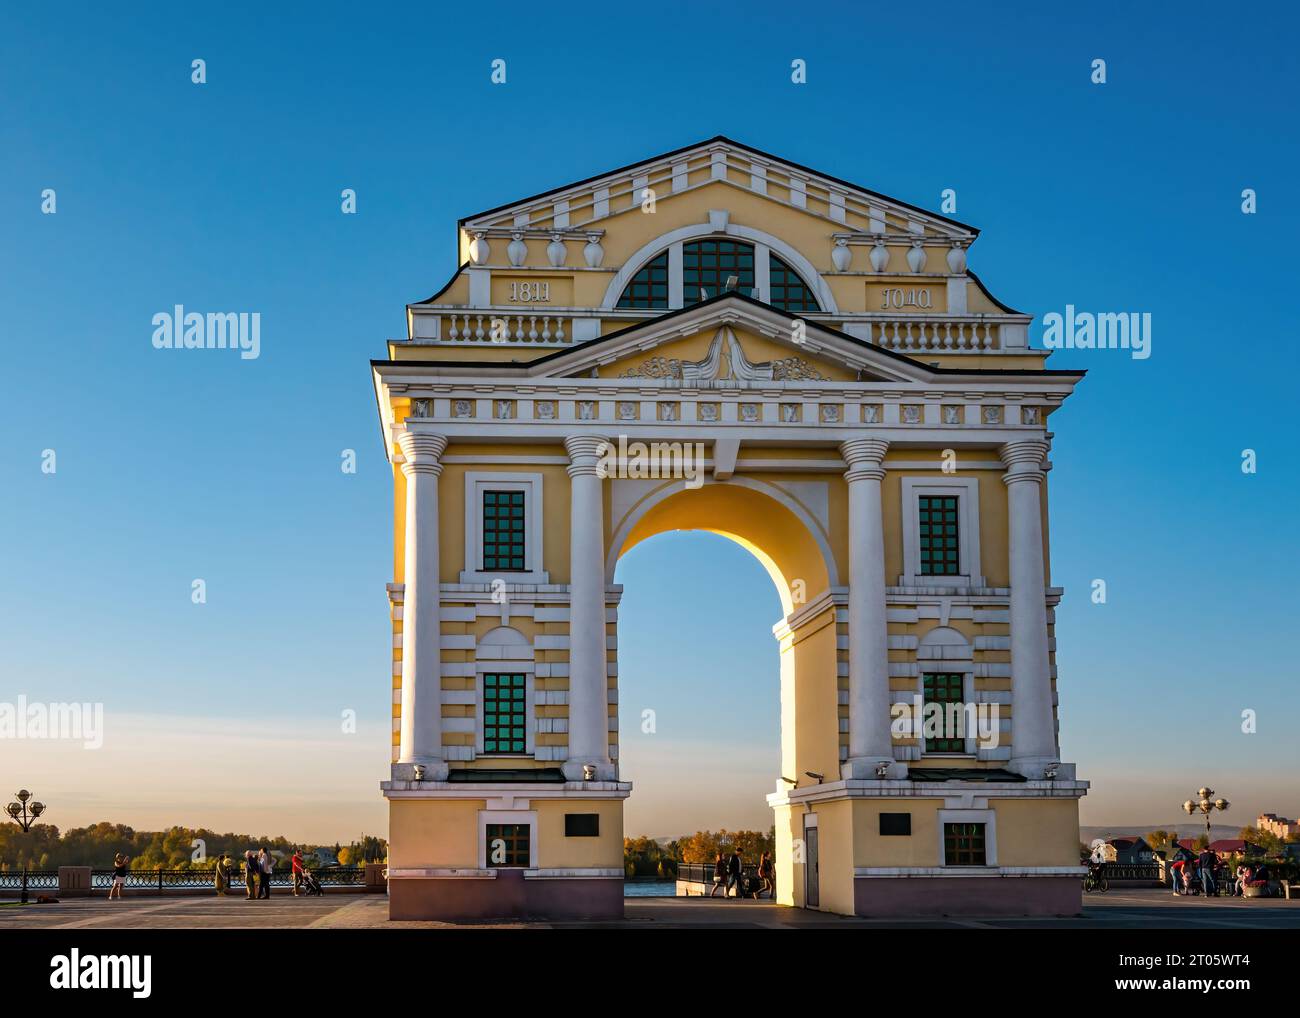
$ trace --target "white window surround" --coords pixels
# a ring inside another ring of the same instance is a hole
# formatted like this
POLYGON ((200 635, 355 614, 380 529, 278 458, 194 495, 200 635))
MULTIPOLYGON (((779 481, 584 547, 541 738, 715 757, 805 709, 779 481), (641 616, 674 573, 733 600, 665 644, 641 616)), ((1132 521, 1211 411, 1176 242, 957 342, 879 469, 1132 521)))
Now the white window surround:
POLYGON ((628 258, 607 289, 601 308, 605 310, 616 309, 619 300, 628 283, 647 262, 667 250, 669 254, 668 311, 684 307, 683 292, 682 246, 685 242, 713 237, 741 240, 755 247, 755 289, 760 300, 768 302, 770 298, 769 261, 769 253, 774 252, 792 268, 815 295, 822 312, 834 314, 839 311, 829 286, 809 260, 785 241, 765 231, 730 223, 721 232, 707 222, 674 230, 651 241, 628 258))
MULTIPOLYGON (((963 708, 974 703, 974 682, 973 665, 969 662, 953 662, 934 659, 930 660, 918 660, 917 691, 924 709, 924 673, 958 673, 963 675, 963 708)), ((972 759, 976 757, 977 741, 977 733, 968 727, 964 741, 965 749, 961 752, 940 752, 928 751, 925 746, 924 729, 917 733, 917 748, 921 757, 931 759, 972 759)))
MULTIPOLYGON (((970 644, 960 632, 945 626, 936 626, 922 637, 916 653, 917 675, 916 691, 924 708, 924 673, 958 673, 963 675, 962 707, 975 703, 973 654, 970 644)), ((968 729, 964 742, 966 748, 960 753, 926 751, 924 733, 917 733, 918 751, 922 758, 941 759, 958 759, 977 757, 978 732, 968 729)))
POLYGON ((500 578, 507 583, 549 584, 549 575, 543 568, 543 474, 536 473, 469 471, 465 475, 465 563, 459 579, 460 583, 489 583, 500 578), (485 571, 480 567, 483 560, 481 534, 484 490, 525 491, 525 559, 527 568, 522 571, 485 571))
POLYGON ((945 823, 981 823, 985 825, 985 867, 997 867, 996 815, 993 809, 946 809, 938 811, 938 857, 941 868, 957 871, 968 871, 980 868, 971 866, 947 866, 946 861, 944 834, 945 823))
POLYGON ((488 810, 478 810, 478 861, 484 868, 497 869, 532 869, 538 867, 538 827, 536 811, 520 811, 488 810), (487 826, 491 824, 529 824, 530 841, 528 866, 520 867, 489 867, 488 860, 487 826))
POLYGON ((984 587, 984 579, 980 569, 979 512, 979 480, 974 478, 924 476, 926 477, 902 477, 902 518, 904 571, 899 580, 899 586, 908 587, 984 587), (935 576, 920 574, 920 548, 918 524, 919 496, 958 496, 959 564, 963 571, 960 575, 935 576))

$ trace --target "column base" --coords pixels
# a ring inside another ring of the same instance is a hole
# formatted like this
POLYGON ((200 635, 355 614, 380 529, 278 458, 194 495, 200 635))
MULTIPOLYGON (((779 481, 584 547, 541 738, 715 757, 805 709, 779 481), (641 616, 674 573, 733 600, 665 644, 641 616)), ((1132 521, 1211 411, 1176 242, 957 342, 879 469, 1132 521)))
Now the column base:
POLYGON ((395 762, 391 764, 390 780, 407 782, 420 781, 445 781, 449 773, 449 767, 445 760, 437 759, 430 759, 421 761, 395 762), (422 776, 417 776, 416 771, 417 767, 423 768, 422 776))
POLYGON ((905 779, 908 775, 908 765, 904 762, 887 758, 873 757, 852 758, 843 762, 840 767, 840 777, 845 780, 866 780, 905 779), (880 773, 881 768, 884 772, 880 773))
POLYGON ((566 779, 570 781, 617 781, 616 767, 611 761, 567 760, 561 764, 561 769, 566 779), (588 766, 594 768, 594 772, 589 778, 585 772, 588 766))
POLYGON ((1072 763, 1063 763, 1055 758, 1013 758, 1005 764, 1007 770, 1025 777, 1030 780, 1048 780, 1071 781, 1076 780, 1076 765, 1072 763), (1055 768, 1055 774, 1049 778, 1046 772, 1050 768, 1055 768))

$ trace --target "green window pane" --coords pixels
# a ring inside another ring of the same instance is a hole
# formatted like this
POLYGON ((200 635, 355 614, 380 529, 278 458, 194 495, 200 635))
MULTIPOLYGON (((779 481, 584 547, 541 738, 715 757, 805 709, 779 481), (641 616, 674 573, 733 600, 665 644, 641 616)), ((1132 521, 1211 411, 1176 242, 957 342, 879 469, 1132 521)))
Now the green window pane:
POLYGON ((526 552, 525 493, 521 491, 484 491, 482 538, 484 570, 521 571, 526 569, 526 552))
POLYGON ((920 559, 920 570, 923 575, 957 575, 961 574, 959 548, 958 496, 921 496, 918 500, 918 536, 920 559))

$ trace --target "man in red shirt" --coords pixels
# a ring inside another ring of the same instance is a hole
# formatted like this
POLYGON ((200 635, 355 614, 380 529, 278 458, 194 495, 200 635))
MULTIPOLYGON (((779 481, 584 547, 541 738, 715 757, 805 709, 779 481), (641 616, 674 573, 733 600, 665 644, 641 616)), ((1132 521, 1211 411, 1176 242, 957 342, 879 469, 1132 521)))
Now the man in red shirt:
POLYGON ((1185 860, 1179 859, 1169 867, 1172 879, 1173 894, 1177 896, 1181 893, 1179 889, 1181 883, 1183 879, 1183 870, 1185 866, 1185 860))

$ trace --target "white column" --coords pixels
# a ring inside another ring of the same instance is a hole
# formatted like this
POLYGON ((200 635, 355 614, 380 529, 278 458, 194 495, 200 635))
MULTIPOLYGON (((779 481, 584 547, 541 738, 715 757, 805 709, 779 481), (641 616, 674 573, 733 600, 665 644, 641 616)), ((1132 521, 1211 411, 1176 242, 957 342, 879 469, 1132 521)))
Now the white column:
POLYGON ((439 614, 440 584, 438 480, 442 470, 440 459, 448 440, 441 435, 407 431, 398 440, 404 459, 402 470, 407 480, 406 485, 400 745, 397 771, 404 780, 412 778, 415 765, 423 765, 425 780, 445 780, 448 768, 442 757, 441 730, 440 625, 439 614))
POLYGON ((1047 449, 1045 441, 1034 439, 1010 443, 1002 447, 1002 459, 1009 469, 1003 478, 1008 490, 1012 699, 1012 760, 1009 768, 1032 778, 1042 778, 1044 765, 1059 759, 1054 726, 1047 629, 1046 594, 1041 506, 1042 465, 1047 449))
POLYGON ((848 488, 849 514, 849 756, 841 768, 841 777, 877 779, 877 766, 887 764, 889 777, 905 776, 905 765, 894 762, 890 730, 890 701, 881 482, 886 474, 882 462, 889 443, 876 439, 859 439, 842 443, 841 451, 849 467, 845 476, 848 488))
POLYGON ((608 748, 608 714, 605 588, 602 479, 597 472, 598 460, 609 443, 598 436, 571 436, 564 441, 571 461, 567 471, 571 479, 570 534, 569 709, 568 755, 563 769, 569 780, 583 780, 584 765, 594 765, 597 780, 613 779, 614 775, 608 748))

